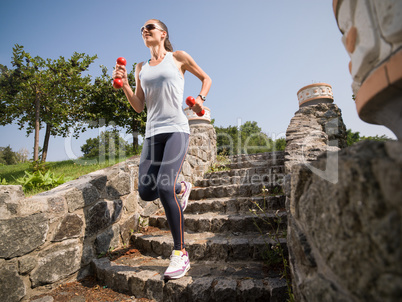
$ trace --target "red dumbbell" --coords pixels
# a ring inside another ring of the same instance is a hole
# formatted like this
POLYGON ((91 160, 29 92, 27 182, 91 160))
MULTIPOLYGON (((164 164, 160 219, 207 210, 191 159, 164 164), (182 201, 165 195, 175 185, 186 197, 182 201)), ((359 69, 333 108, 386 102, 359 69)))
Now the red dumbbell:
MULTIPOLYGON (((115 89, 119 89, 123 87, 123 82, 121 78, 115 78, 113 81, 113 86, 115 89)), ((122 65, 126 66, 127 63, 125 58, 121 57, 119 57, 116 62, 117 62, 118 65, 122 65)))
MULTIPOLYGON (((190 108, 194 106, 195 104, 195 99, 191 96, 189 96, 188 98, 187 96, 186 103, 190 108)), ((202 116, 205 114, 205 110, 203 108, 200 112, 196 113, 197 115, 201 117, 202 116)))

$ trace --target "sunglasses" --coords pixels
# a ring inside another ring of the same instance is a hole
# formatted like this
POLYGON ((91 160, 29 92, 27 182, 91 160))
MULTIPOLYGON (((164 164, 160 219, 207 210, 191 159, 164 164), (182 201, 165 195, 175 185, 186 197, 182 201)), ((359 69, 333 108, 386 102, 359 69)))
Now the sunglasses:
POLYGON ((150 30, 157 29, 162 31, 166 31, 165 30, 156 24, 148 24, 146 25, 141 27, 141 33, 142 35, 145 29, 148 31, 152 31, 150 30))

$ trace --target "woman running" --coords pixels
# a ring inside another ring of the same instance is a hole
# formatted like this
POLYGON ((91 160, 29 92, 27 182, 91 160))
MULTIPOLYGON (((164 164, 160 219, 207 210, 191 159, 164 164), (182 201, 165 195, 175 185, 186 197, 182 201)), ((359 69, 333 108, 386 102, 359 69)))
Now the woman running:
POLYGON ((183 51, 174 51, 169 39, 169 34, 166 25, 159 20, 150 19, 140 29, 145 46, 149 48, 151 57, 148 61, 137 64, 135 72, 136 88, 134 93, 128 83, 126 67, 122 65, 116 65, 112 78, 121 78, 123 82, 123 91, 134 110, 139 113, 143 111, 146 103, 147 109, 147 115, 146 130, 139 168, 139 184, 138 188, 140 196, 143 200, 150 201, 160 198, 164 208, 174 242, 174 247, 170 259, 170 264, 164 274, 164 279, 176 279, 184 276, 190 268, 189 255, 185 249, 183 213, 187 205, 192 185, 188 182, 177 182, 188 148, 190 131, 188 121, 182 107, 184 87, 184 75, 187 70, 200 79, 202 84, 200 93, 197 97, 195 105, 191 109, 196 113, 201 111, 203 103, 211 87, 211 79, 196 63, 190 55, 183 51), (179 194, 182 200, 177 199, 179 194))

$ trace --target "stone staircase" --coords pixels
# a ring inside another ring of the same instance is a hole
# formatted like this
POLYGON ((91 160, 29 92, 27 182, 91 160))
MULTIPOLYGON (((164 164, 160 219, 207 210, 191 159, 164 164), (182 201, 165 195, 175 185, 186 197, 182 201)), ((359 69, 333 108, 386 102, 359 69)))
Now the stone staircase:
MULTIPOLYGON (((276 270, 267 268, 263 259, 273 242, 266 234, 271 228, 268 223, 262 221, 262 217, 276 227, 286 230, 285 197, 282 193, 281 184, 284 171, 284 152, 276 152, 251 155, 233 156, 227 170, 206 174, 202 180, 196 182, 191 194, 188 206, 184 214, 185 222, 185 240, 192 267, 185 277, 177 280, 163 281, 163 274, 168 265, 173 243, 165 215, 154 215, 149 218, 149 230, 145 233, 137 233, 132 236, 133 247, 142 253, 134 257, 122 257, 114 261, 104 258, 94 260, 92 264, 97 277, 114 290, 127 293, 138 298, 146 298, 158 301, 286 301, 286 282, 276 270), (267 209, 256 217, 256 203, 267 209), (264 187, 277 194, 261 195, 264 187), (282 217, 280 225, 277 225, 277 216, 282 217), (256 224, 260 229, 264 235, 257 229, 256 224)), ((287 250, 285 237, 281 241, 282 247, 287 250)))

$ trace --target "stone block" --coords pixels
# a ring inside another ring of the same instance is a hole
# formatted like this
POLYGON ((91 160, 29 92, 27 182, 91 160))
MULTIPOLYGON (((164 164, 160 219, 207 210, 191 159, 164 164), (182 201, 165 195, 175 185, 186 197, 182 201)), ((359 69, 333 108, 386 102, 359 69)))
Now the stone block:
POLYGON ((210 289, 213 281, 213 277, 202 277, 194 280, 192 284, 190 286, 190 297, 192 297, 194 302, 195 301, 213 301, 211 294, 211 290, 210 289))
POLYGON ((92 241, 84 239, 82 255, 81 260, 81 264, 84 266, 90 264, 92 260, 96 257, 95 250, 94 245, 93 247, 92 241))
POLYGON ((66 210, 66 202, 64 197, 60 196, 57 196, 53 197, 49 197, 48 200, 48 213, 60 214, 65 212, 66 210))
POLYGON ((107 181, 107 175, 101 175, 103 174, 94 176, 90 182, 91 184, 97 188, 99 192, 102 192, 105 188, 107 181))
POLYGON ((0 188, 0 206, 5 203, 9 203, 10 202, 15 203, 20 199, 25 198, 25 196, 21 185, 1 185, 0 188))
POLYGON ((17 214, 20 216, 26 216, 35 214, 40 213, 44 213, 48 212, 48 202, 47 198, 36 196, 33 197, 24 199, 23 199, 18 202, 17 210, 17 214))
POLYGON ((73 212, 78 209, 80 209, 93 204, 100 199, 100 195, 98 191, 95 186, 85 182, 77 186, 66 192, 64 196, 65 196, 69 212, 73 212))
POLYGON ((118 200, 110 201, 105 200, 97 203, 86 211, 85 220, 86 218, 86 223, 85 236, 89 237, 95 234, 111 225, 119 220, 122 214, 122 201, 118 200))
POLYGON ((9 218, 13 215, 17 215, 17 205, 19 200, 25 198, 25 196, 22 189, 22 186, 18 185, 1 185, 0 188, 0 216, 2 219, 9 218))
POLYGON ((138 221, 139 217, 140 217, 138 213, 136 213, 128 218, 127 220, 120 225, 120 233, 123 243, 124 244, 128 245, 130 243, 131 237, 132 234, 137 231, 138 227, 138 221))
POLYGON ((139 195, 138 192, 132 192, 129 194, 121 197, 121 198, 123 202, 126 214, 127 213, 137 213, 140 211, 138 199, 139 199, 139 195))
POLYGON ((186 276, 179 279, 173 280, 171 280, 165 284, 163 291, 164 291, 163 295, 164 301, 168 302, 179 301, 189 301, 193 300, 189 297, 188 292, 188 286, 191 282, 192 277, 188 277, 186 276))
MULTIPOLYGON (((46 296, 33 300, 30 301, 32 302, 53 302, 54 300, 55 299, 51 296, 46 296)), ((69 301, 71 302, 74 300, 69 301)), ((73 301, 76 302, 78 301, 73 301)))
POLYGON ((15 264, 10 263, 6 263, 5 265, 0 266, 0 282, 1 286, 0 295, 0 301, 9 302, 19 302, 26 294, 26 287, 22 279, 18 274, 18 270, 15 264))
POLYGON ((114 225, 98 235, 96 238, 95 243, 96 253, 99 254, 105 253, 112 249, 112 250, 120 246, 121 245, 120 234, 120 229, 119 225, 114 225))
POLYGON ((259 301, 264 295, 264 285, 262 281, 263 280, 257 280, 248 279, 244 280, 241 280, 239 286, 239 291, 242 298, 242 301, 259 301))
POLYGON ((130 183, 130 174, 125 172, 120 171, 117 175, 110 179, 108 181, 106 185, 106 191, 108 196, 113 199, 116 198, 120 198, 121 196, 129 194, 131 192, 130 183))
POLYGON ((221 278, 216 280, 217 281, 215 286, 214 287, 214 292, 215 300, 218 301, 230 301, 236 294, 237 284, 237 280, 225 278, 221 278))
POLYGON ((27 274, 30 272, 35 268, 37 264, 37 259, 36 261, 35 257, 27 255, 18 259, 19 271, 20 274, 25 275, 23 274, 27 274))
POLYGON ((27 217, 19 217, 2 220, 0 220, 0 238, 2 239, 0 242, 0 258, 12 258, 24 255, 32 251, 43 244, 45 241, 47 233, 49 229, 48 220, 44 214, 35 214, 27 217))
POLYGON ((140 212, 141 216, 148 217, 156 213, 159 209, 159 205, 154 203, 155 202, 147 202, 143 210, 141 214, 140 212))
POLYGON ((82 234, 83 230, 83 224, 84 224, 81 216, 76 214, 67 214, 60 223, 57 228, 56 233, 52 241, 61 241, 67 239, 76 238, 80 236, 82 234))
POLYGON ((38 254, 38 266, 32 271, 30 276, 33 288, 43 285, 54 283, 67 277, 80 269, 82 250, 82 243, 78 240, 67 240, 61 243, 52 245, 51 247, 42 251, 38 254))

